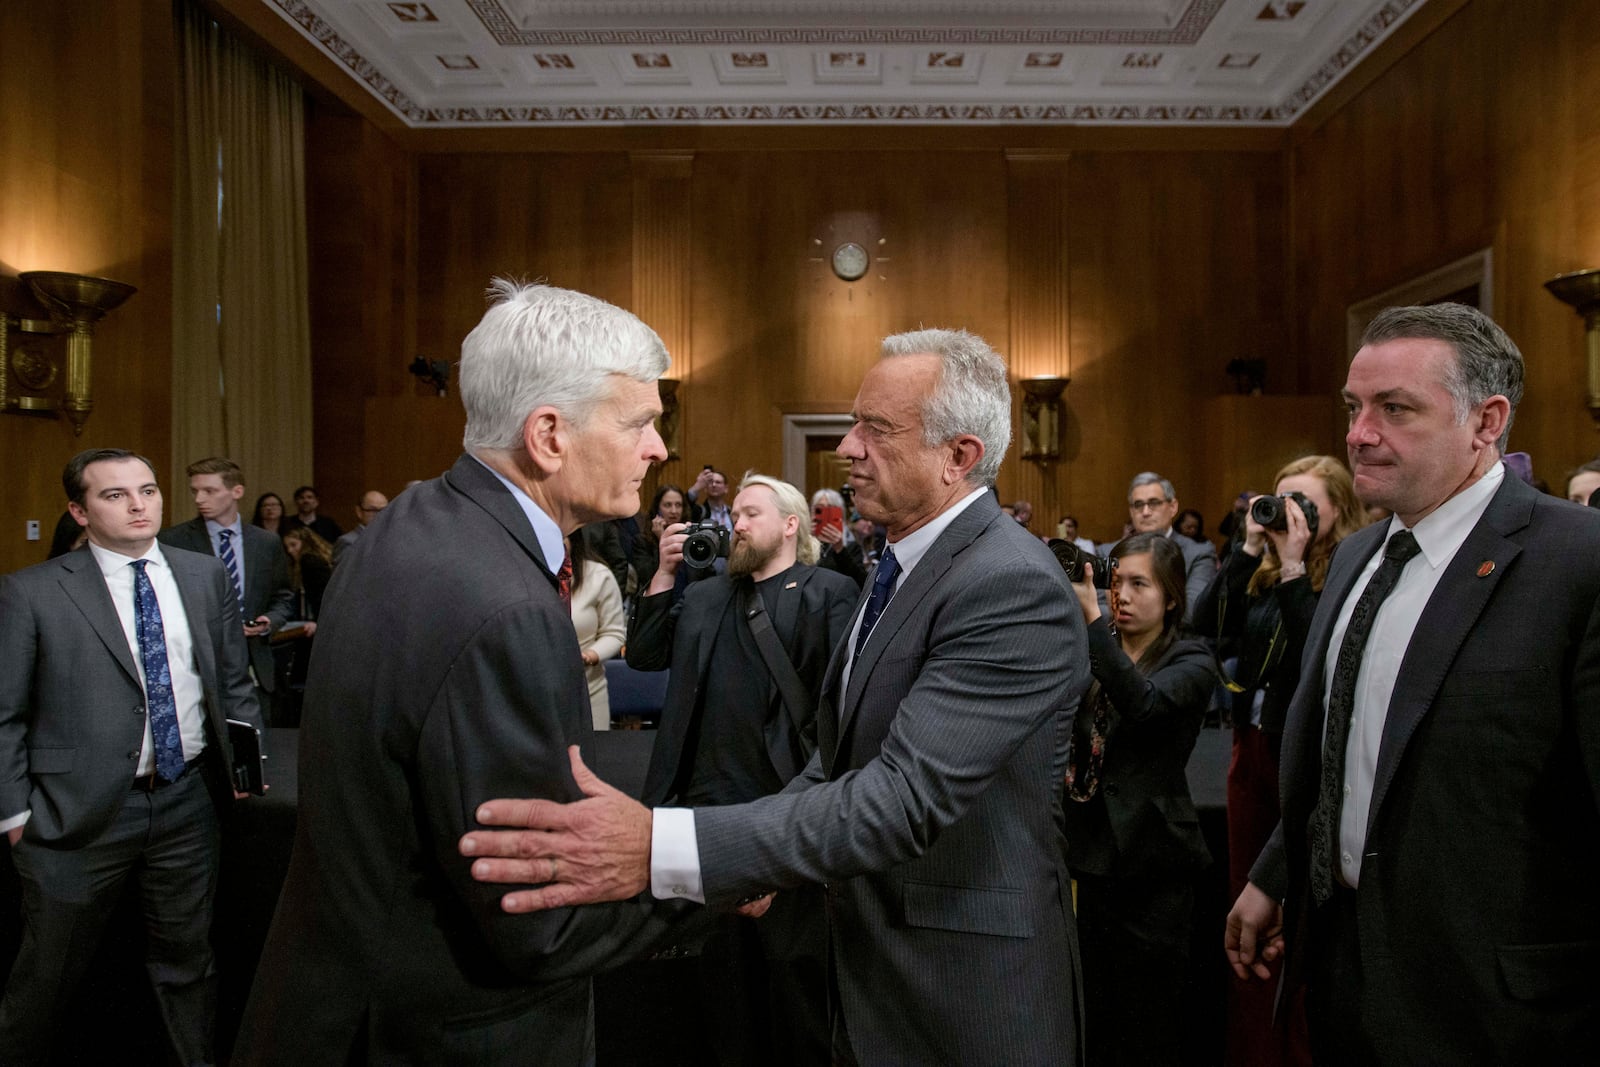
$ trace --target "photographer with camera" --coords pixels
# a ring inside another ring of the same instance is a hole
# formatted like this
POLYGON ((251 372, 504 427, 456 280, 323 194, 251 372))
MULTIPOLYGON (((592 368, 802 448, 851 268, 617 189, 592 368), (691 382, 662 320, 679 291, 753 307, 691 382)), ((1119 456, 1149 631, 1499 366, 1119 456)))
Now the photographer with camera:
MULTIPOLYGON (((1277 472, 1274 495, 1251 498, 1236 546, 1196 605, 1191 621, 1198 632, 1217 641, 1221 657, 1234 659, 1233 748, 1227 783, 1230 898, 1237 899, 1247 882, 1250 869, 1279 819, 1279 744, 1288 705, 1299 682, 1301 655, 1334 547, 1365 524, 1367 516, 1356 498, 1351 476, 1341 460, 1313 455, 1294 460, 1277 472)), ((1309 1064, 1303 1004, 1289 1005, 1289 1027, 1272 1027, 1274 989, 1267 983, 1230 982, 1227 1063, 1245 1065, 1309 1064)))
MULTIPOLYGON (((815 748, 815 714, 829 655, 849 630, 859 591, 848 579, 812 565, 818 557, 802 493, 784 481, 747 474, 733 503, 734 534, 726 574, 692 584, 675 607, 666 592, 673 588, 672 571, 718 558, 720 527, 671 525, 662 539, 660 570, 634 608, 626 654, 629 665, 642 670, 673 670, 643 795, 647 804, 738 804, 777 792, 805 766, 815 748)), ((809 887, 781 892, 760 922, 737 915, 720 916, 702 952, 700 982, 712 1041, 719 1063, 828 1064, 830 1044, 826 1010, 826 940, 820 891, 809 887)))
POLYGON ((1105 562, 1075 551, 1069 560, 1061 550, 1075 547, 1059 539, 1051 545, 1066 570, 1086 622, 1093 681, 1073 725, 1064 799, 1069 868, 1077 884, 1077 919, 1082 960, 1088 1064, 1177 1065, 1185 1012, 1182 998, 1192 926, 1195 873, 1211 861, 1187 784, 1186 769, 1216 677, 1214 656, 1203 642, 1182 636, 1186 577, 1182 549, 1161 533, 1139 533, 1115 545, 1105 562), (1102 614, 1095 590, 1108 567, 1111 619, 1102 614))
POLYGON ((856 541, 845 519, 849 511, 844 494, 837 490, 822 489, 815 492, 811 497, 812 534, 821 546, 817 566, 837 572, 851 579, 859 589, 866 582, 867 570, 863 546, 856 541))

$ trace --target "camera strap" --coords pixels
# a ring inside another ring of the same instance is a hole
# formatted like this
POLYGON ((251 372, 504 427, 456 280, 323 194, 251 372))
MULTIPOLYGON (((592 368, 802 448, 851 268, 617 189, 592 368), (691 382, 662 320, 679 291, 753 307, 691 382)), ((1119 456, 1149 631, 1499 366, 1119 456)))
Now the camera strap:
POLYGON ((760 595, 756 592, 753 582, 740 583, 739 608, 768 670, 779 691, 782 702, 799 741, 804 762, 809 760, 815 749, 814 731, 810 729, 814 711, 811 700, 776 632, 766 611, 760 595))

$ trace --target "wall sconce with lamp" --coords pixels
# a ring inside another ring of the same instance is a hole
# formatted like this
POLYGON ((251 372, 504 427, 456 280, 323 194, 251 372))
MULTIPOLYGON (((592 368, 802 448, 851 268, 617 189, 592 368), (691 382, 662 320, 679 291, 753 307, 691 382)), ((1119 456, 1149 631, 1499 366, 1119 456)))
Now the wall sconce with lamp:
POLYGON ((1070 381, 1068 377, 1048 376, 1021 379, 1020 384, 1023 391, 1022 446, 1022 458, 1043 462, 1059 459, 1062 409, 1060 398, 1070 381))
POLYGON ((680 413, 679 402, 677 393, 682 381, 677 379, 661 378, 657 383, 663 410, 658 422, 658 430, 668 453, 668 461, 680 459, 679 417, 680 413))
POLYGON ((95 323, 138 291, 131 285, 105 279, 62 272, 36 271, 18 275, 50 314, 50 320, 22 319, 0 312, 0 412, 52 416, 58 406, 45 394, 59 376, 59 365, 42 344, 24 342, 13 349, 10 339, 13 330, 22 335, 66 335, 66 385, 60 406, 73 426, 74 434, 79 436, 92 409, 92 340, 95 323))
POLYGON ((1600 429, 1600 269, 1587 269, 1559 275, 1545 283, 1545 287, 1556 297, 1574 308, 1585 321, 1587 357, 1587 390, 1586 405, 1596 425, 1600 429))

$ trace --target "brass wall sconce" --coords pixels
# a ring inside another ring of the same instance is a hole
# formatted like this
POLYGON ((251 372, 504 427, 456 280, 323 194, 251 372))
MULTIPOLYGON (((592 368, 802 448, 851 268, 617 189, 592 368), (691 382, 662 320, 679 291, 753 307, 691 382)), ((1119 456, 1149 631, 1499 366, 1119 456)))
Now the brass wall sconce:
POLYGON ((681 380, 661 377, 657 382, 663 410, 658 420, 658 431, 667 450, 669 461, 680 459, 679 418, 680 414, 679 401, 677 395, 681 380))
POLYGON ((91 345, 94 324, 138 290, 122 282, 62 272, 36 271, 18 275, 50 314, 49 320, 22 319, 0 312, 0 411, 51 416, 57 407, 46 393, 59 377, 59 362, 46 350, 46 344, 24 342, 13 349, 9 338, 13 330, 22 335, 66 335, 66 383, 60 407, 73 426, 75 435, 80 435, 93 406, 91 391, 92 367, 91 345))
POLYGON ((1064 377, 1050 376, 1022 379, 1020 383, 1023 390, 1022 445, 1022 458, 1043 462, 1060 458, 1060 434, 1062 410, 1060 398, 1071 379, 1064 377))
POLYGON ((1572 306, 1585 321, 1587 357, 1587 388, 1586 405, 1596 425, 1600 429, 1600 269, 1587 269, 1559 275, 1545 283, 1545 287, 1557 298, 1572 306))

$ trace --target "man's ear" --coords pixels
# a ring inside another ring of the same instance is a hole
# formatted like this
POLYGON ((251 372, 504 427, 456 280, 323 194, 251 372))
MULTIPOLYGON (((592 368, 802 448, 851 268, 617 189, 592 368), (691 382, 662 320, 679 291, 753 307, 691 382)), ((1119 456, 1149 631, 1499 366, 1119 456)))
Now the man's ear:
POLYGON ((1494 447, 1504 433, 1511 414, 1510 403, 1507 396, 1496 394, 1484 401, 1477 414, 1477 424, 1474 431, 1474 444, 1478 447, 1494 447))
POLYGON ((983 441, 974 435, 964 434, 951 439, 946 446, 948 450, 944 473, 945 484, 955 484, 966 479, 972 470, 982 458, 984 453, 983 441))
POLYGON ((89 520, 86 511, 81 505, 74 501, 68 501, 67 509, 76 523, 81 527, 86 528, 89 520))
POLYGON ((570 424, 555 407, 544 405, 531 412, 525 420, 522 429, 522 441, 524 450, 535 467, 546 475, 557 473, 565 463, 570 446, 570 424))

